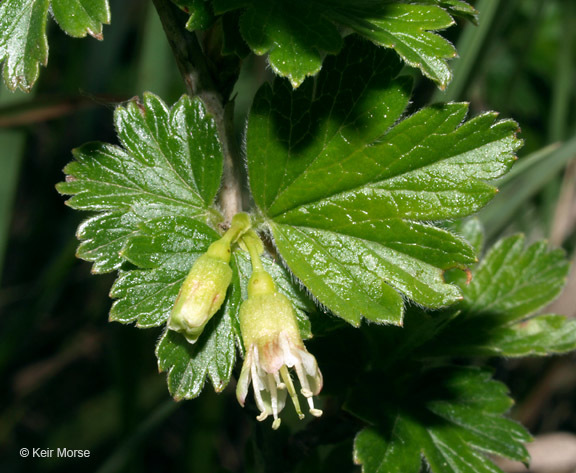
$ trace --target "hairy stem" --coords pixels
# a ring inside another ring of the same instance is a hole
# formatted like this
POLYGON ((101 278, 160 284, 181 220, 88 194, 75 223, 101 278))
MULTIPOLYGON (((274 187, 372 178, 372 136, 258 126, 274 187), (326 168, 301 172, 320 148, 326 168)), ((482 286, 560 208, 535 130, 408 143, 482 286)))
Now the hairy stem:
POLYGON ((242 190, 238 169, 241 158, 240 150, 234 135, 233 118, 233 102, 226 102, 210 73, 206 57, 203 52, 196 35, 187 31, 184 27, 185 22, 178 10, 170 0, 153 0, 156 9, 173 52, 188 93, 201 99, 207 110, 213 117, 217 127, 224 158, 223 180, 219 196, 219 201, 225 220, 225 224, 229 224, 235 214, 242 210, 242 190))

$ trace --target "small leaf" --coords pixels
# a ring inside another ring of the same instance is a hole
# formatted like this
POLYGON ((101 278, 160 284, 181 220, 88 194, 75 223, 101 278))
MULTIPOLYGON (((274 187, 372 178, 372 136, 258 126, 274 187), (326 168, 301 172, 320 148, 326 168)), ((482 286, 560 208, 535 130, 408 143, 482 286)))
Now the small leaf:
POLYGON ((108 24, 110 21, 110 9, 108 4, 108 0, 51 0, 51 7, 54 18, 62 29, 68 34, 74 37, 84 37, 88 34, 98 39, 103 39, 102 32, 103 24, 108 24))
POLYGON ((486 314, 499 314, 503 323, 516 321, 534 313, 556 298, 564 286, 569 266, 562 250, 549 250, 545 242, 538 242, 525 249, 524 236, 518 235, 501 240, 490 250, 476 270, 471 284, 463 289, 465 296, 464 309, 469 318, 486 314))
MULTIPOLYGON (((565 353, 576 349, 576 320, 560 315, 541 315, 513 325, 496 330, 491 338, 490 345, 483 355, 494 355, 497 350, 504 356, 531 356, 538 355, 543 356, 553 354, 565 353)), ((472 348, 477 352, 481 352, 482 346, 472 348)))
POLYGON ((316 74, 322 66, 322 56, 325 52, 336 53, 341 49, 342 39, 335 25, 323 16, 322 5, 315 1, 305 2, 298 0, 291 2, 283 0, 271 2, 266 0, 253 0, 246 2, 231 2, 227 0, 215 0, 214 7, 216 12, 220 14, 246 5, 246 10, 240 20, 240 31, 248 46, 258 55, 269 53, 270 64, 276 73, 289 78, 294 87, 300 85, 307 76, 316 74))
POLYGON ((506 395, 505 386, 491 379, 488 372, 472 368, 444 367, 431 369, 414 378, 417 383, 401 388, 398 392, 373 394, 362 392, 348 404, 348 409, 371 425, 360 432, 355 439, 354 452, 355 461, 363 466, 363 473, 419 473, 423 458, 432 473, 502 473, 483 453, 488 453, 526 462, 530 459, 523 444, 531 438, 522 426, 502 416, 513 403, 506 395))
POLYGON ((409 65, 420 69, 424 75, 435 81, 443 89, 449 84, 452 74, 445 60, 456 56, 456 50, 448 41, 431 31, 441 30, 453 25, 454 21, 450 14, 440 7, 400 3, 390 3, 381 7, 374 17, 370 18, 365 14, 359 15, 344 11, 338 13, 341 22, 378 45, 394 49, 404 60, 409 65))
POLYGON ((576 320, 559 315, 545 315, 537 316, 525 321, 508 325, 503 324, 499 317, 485 315, 481 318, 459 326, 458 333, 459 339, 445 346, 441 346, 449 338, 453 338, 456 330, 452 327, 435 342, 423 348, 423 352, 429 350, 428 354, 432 356, 438 354, 456 356, 503 356, 510 357, 533 356, 543 356, 568 352, 576 349, 576 320))
POLYGON ((214 16, 207 0, 172 0, 177 6, 190 15, 188 22, 186 24, 186 28, 191 31, 197 30, 201 30, 209 28, 214 20, 214 16))
POLYGON ((39 65, 46 66, 48 59, 48 45, 46 35, 46 22, 50 0, 5 0, 0 6, 0 62, 4 60, 3 69, 3 78, 7 87, 12 90, 19 88, 24 91, 28 92, 37 80, 39 73, 39 65))
POLYGON ((142 222, 164 216, 191 216, 207 222, 216 215, 210 207, 219 187, 222 168, 222 156, 213 120, 206 112, 200 101, 182 97, 170 110, 157 96, 146 94, 142 105, 133 102, 116 110, 115 123, 123 148, 102 143, 88 143, 74 151, 75 160, 63 169, 67 176, 66 181, 57 185, 59 193, 73 195, 66 203, 74 209, 101 212, 79 226, 78 237, 83 241, 77 255, 94 263, 94 272, 104 272, 120 268, 123 261, 119 251, 142 222))
MULTIPOLYGON (((219 236, 215 231, 190 217, 175 216, 162 218, 139 224, 139 231, 129 238, 122 252, 125 259, 142 269, 121 272, 111 291, 111 296, 118 299, 111 309, 110 320, 126 323, 134 322, 141 328, 163 325, 167 321, 180 287, 194 262, 219 236)), ((169 330, 164 333, 157 346, 156 352, 160 370, 168 372, 168 385, 170 392, 177 400, 194 398, 200 394, 207 376, 209 377, 216 391, 221 391, 228 383, 235 360, 235 332, 233 328, 233 319, 237 318, 241 294, 238 277, 235 273, 224 305, 208 324, 197 342, 193 345, 178 333, 169 330)))
POLYGON ((556 298, 564 286, 569 267, 562 250, 549 250, 545 242, 538 242, 525 249, 524 236, 518 235, 500 240, 493 246, 479 265, 472 272, 472 282, 468 285, 459 280, 465 298, 459 306, 460 312, 444 329, 438 337, 422 347, 420 352, 429 355, 452 356, 523 356, 565 352, 576 348, 576 333, 574 321, 557 315, 546 315, 528 318, 556 298))
POLYGON ((263 0, 214 0, 214 11, 219 14, 239 9, 245 10, 240 22, 240 30, 245 40, 254 53, 261 55, 268 53, 271 66, 279 74, 289 78, 294 87, 298 87, 306 77, 317 73, 321 69, 324 54, 337 54, 342 47, 341 32, 351 30, 380 46, 392 48, 410 65, 420 68, 423 73, 444 88, 452 77, 445 60, 456 55, 454 47, 446 40, 434 32, 451 26, 454 22, 451 15, 455 14, 473 18, 476 11, 465 2, 458 0, 422 0, 408 3, 399 1, 393 2, 383 2, 372 0, 353 2, 346 0, 278 0, 274 2, 263 0))
POLYGON ((395 78, 400 65, 390 53, 357 41, 350 43, 340 56, 328 59, 315 85, 307 84, 295 91, 276 80, 273 90, 265 85, 257 95, 249 119, 247 137, 248 168, 254 200, 267 218, 281 256, 294 274, 322 304, 354 325, 359 325, 362 316, 380 323, 401 324, 403 311, 402 293, 418 303, 431 307, 443 307, 460 299, 460 291, 444 281, 443 272, 450 268, 463 268, 476 260, 472 248, 461 238, 428 223, 432 221, 460 217, 476 211, 494 196, 496 190, 486 182, 504 174, 512 164, 519 142, 515 136, 517 125, 510 121, 497 122, 495 114, 485 114, 462 124, 468 108, 465 104, 450 104, 427 108, 397 123, 408 102, 408 82, 395 78))
POLYGON ((110 13, 108 0, 4 0, 0 5, 0 64, 3 60, 3 77, 6 85, 10 90, 20 89, 28 93, 38 78, 40 65, 46 66, 48 61, 48 44, 46 34, 46 24, 49 9, 64 31, 72 36, 83 37, 89 34, 102 40, 102 24, 110 22, 110 13))

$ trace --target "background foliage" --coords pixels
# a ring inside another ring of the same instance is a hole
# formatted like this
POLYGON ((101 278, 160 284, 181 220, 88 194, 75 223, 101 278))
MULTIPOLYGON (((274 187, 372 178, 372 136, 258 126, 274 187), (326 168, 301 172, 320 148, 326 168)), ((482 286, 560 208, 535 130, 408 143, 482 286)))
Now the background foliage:
MULTIPOLYGON (((353 471, 350 437, 360 427, 335 408, 325 407, 327 420, 320 432, 293 424, 295 434, 270 437, 266 426, 252 427, 252 413, 239 410, 233 395, 219 396, 208 390, 195 402, 172 403, 150 348, 160 333, 107 323, 112 276, 90 277, 90 265, 76 260, 74 231, 80 218, 65 208, 53 187, 61 178, 61 170, 70 159, 69 150, 90 140, 116 142, 111 113, 115 104, 150 89, 172 104, 184 90, 153 8, 143 8, 142 2, 126 1, 112 4, 113 23, 104 27, 105 42, 71 40, 55 27, 49 27, 50 61, 32 95, 12 94, 0 88, 0 146, 2 163, 0 213, 0 245, 4 261, 0 299, 0 366, 4 387, 0 394, 0 470, 5 471, 77 471, 78 463, 49 461, 24 464, 16 452, 22 446, 89 448, 91 471, 242 471, 246 458, 256 466, 282 464, 288 470, 304 457, 299 471, 353 471), (261 458, 253 443, 266 446, 270 458, 261 458), (329 445, 317 445, 319 437, 329 445)), ((437 92, 433 84, 415 74, 416 86, 412 107, 414 111, 434 100, 471 100, 472 116, 493 108, 521 123, 526 144, 513 174, 503 179, 501 195, 478 217, 486 224, 486 244, 491 245, 499 236, 524 230, 528 243, 545 236, 574 255, 574 166, 564 167, 576 152, 574 77, 576 58, 571 1, 487 1, 476 3, 483 15, 479 29, 463 22, 445 33, 457 46, 462 59, 454 62, 454 81, 445 92, 437 92)), ((558 390, 550 382, 568 361, 557 359, 493 363, 499 378, 507 382, 519 403, 513 414, 529 425, 534 433, 558 430, 576 431, 576 417, 571 394, 576 381, 569 377, 558 390)), ((352 378, 357 365, 348 355, 374 349, 364 344, 366 333, 344 327, 330 344, 347 348, 336 353, 321 337, 309 343, 335 393, 352 378)), ((262 60, 250 59, 244 63, 238 90, 250 98, 255 91, 255 83, 268 75, 262 60)), ((369 379, 374 393, 386 391, 387 379, 374 375, 369 379)), ((240 102, 237 112, 241 124, 248 103, 240 102)), ((567 304, 551 312, 569 313, 575 304, 567 304)), ((512 344, 510 348, 525 354, 528 348, 512 344)), ((540 318, 539 328, 555 322, 550 319, 540 318)), ((358 442, 375 433, 368 428, 358 442)), ((522 249, 517 240, 507 240, 509 245, 522 249)), ((499 391, 495 385, 486 384, 485 389, 499 391)))

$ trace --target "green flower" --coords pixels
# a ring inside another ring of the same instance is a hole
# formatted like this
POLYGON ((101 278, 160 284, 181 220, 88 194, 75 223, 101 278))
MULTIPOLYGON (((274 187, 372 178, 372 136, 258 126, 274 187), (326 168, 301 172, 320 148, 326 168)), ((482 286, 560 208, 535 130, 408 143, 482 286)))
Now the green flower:
POLYGON ((304 417, 301 411, 297 393, 288 369, 295 371, 301 388, 300 392, 306 399, 311 415, 322 416, 322 411, 314 407, 313 396, 318 395, 322 388, 323 380, 315 358, 307 351, 301 338, 292 304, 285 296, 277 291, 271 276, 262 269, 259 256, 255 265, 254 254, 252 260, 254 269, 248 285, 248 299, 242 303, 239 316, 243 341, 246 349, 246 355, 236 390, 238 402, 243 406, 251 383, 260 415, 256 418, 261 421, 272 415, 274 419, 272 426, 276 430, 280 424, 279 415, 285 404, 288 393, 300 418, 304 417))
POLYGON ((198 339, 207 323, 221 307, 226 297, 227 290, 232 278, 232 270, 229 265, 231 253, 231 245, 245 232, 250 228, 250 220, 247 214, 241 213, 234 216, 231 227, 221 239, 211 244, 207 251, 196 260, 180 289, 167 323, 168 329, 182 333, 191 344, 195 343, 198 339))

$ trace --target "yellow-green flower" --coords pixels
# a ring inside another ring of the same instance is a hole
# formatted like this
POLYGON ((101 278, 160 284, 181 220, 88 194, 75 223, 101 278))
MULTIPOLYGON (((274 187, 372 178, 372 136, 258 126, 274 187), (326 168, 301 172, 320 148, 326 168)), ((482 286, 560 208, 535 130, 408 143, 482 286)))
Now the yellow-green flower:
POLYGON ((247 214, 241 213, 234 217, 230 228, 221 239, 211 244, 207 251, 196 260, 180 289, 167 323, 168 329, 182 333, 190 343, 195 343, 201 334, 205 326, 212 317, 221 307, 226 297, 227 290, 232 278, 232 270, 229 265, 231 254, 231 244, 250 228, 250 221, 247 214))
POLYGON ((283 410, 288 393, 300 418, 304 417, 301 410, 297 394, 289 370, 294 369, 300 385, 300 392, 307 401, 310 413, 315 416, 321 416, 323 412, 315 407, 313 397, 321 392, 323 380, 315 358, 306 349, 300 335, 293 306, 285 296, 277 291, 271 276, 262 269, 259 258, 256 264, 253 255, 252 260, 254 270, 248 285, 248 299, 242 303, 239 316, 243 341, 246 349, 246 354, 236 392, 239 403, 243 406, 251 383, 260 415, 256 418, 261 421, 272 415, 274 419, 272 426, 276 430, 280 424, 279 413, 283 410))

